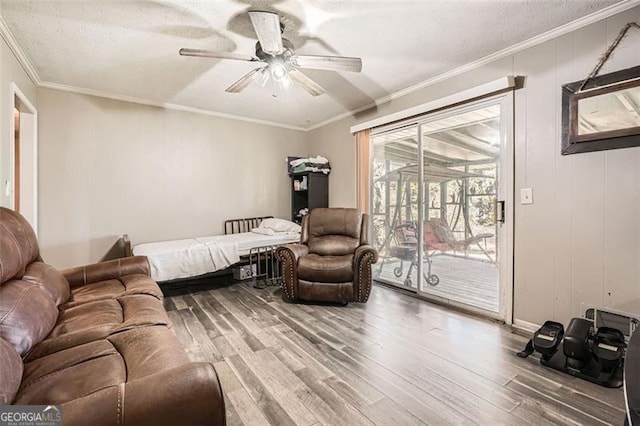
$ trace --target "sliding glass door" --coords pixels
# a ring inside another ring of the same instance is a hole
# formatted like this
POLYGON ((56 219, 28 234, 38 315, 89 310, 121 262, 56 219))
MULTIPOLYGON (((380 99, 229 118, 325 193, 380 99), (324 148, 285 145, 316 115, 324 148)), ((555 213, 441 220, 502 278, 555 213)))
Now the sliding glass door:
POLYGON ((371 211, 374 246, 384 255, 375 268, 379 279, 388 283, 417 290, 419 283, 417 277, 418 256, 417 233, 415 226, 420 219, 419 181, 417 177, 419 157, 418 126, 412 125, 405 128, 396 129, 373 137, 372 162, 372 207, 371 211))
POLYGON ((498 317, 504 317, 511 303, 505 301, 510 295, 512 268, 512 249, 510 216, 513 170, 511 135, 512 98, 509 94, 422 117, 401 127, 388 129, 373 134, 371 207, 375 245, 382 257, 375 267, 375 279, 448 303, 466 305, 498 317))

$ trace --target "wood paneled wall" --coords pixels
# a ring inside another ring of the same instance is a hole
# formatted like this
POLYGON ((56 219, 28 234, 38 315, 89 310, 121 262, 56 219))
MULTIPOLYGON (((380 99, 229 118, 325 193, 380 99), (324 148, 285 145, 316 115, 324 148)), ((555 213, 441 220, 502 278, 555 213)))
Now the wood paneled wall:
MULTIPOLYGON (((340 158, 342 163, 355 164, 355 143, 348 129, 352 125, 449 95, 509 75, 525 76, 525 86, 515 92, 515 192, 518 201, 520 188, 533 187, 534 205, 515 205, 515 237, 514 317, 521 322, 539 324, 550 318, 567 324, 571 317, 579 315, 586 305, 605 306, 640 315, 640 148, 561 156, 561 85, 586 77, 607 47, 627 22, 640 20, 640 6, 630 10, 531 48, 379 106, 373 112, 333 123, 310 132, 310 144, 325 148, 324 155, 331 159, 340 158)), ((633 30, 628 35, 602 70, 605 73, 640 65, 640 31, 633 30)), ((330 203, 355 205, 355 184, 333 181, 330 188, 330 203)))

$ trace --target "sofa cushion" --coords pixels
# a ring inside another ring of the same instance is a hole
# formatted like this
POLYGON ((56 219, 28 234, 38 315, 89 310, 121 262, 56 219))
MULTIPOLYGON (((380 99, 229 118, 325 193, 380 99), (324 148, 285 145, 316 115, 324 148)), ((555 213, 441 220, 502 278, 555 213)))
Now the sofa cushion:
POLYGON ((298 277, 303 280, 333 283, 338 283, 349 282, 353 280, 353 254, 338 256, 320 256, 316 254, 310 254, 305 256, 300 257, 298 261, 298 277))
POLYGON ((10 343, 1 338, 0 339, 0 405, 7 405, 12 403, 21 382, 23 371, 23 363, 21 357, 10 343))
POLYGON ((65 309, 81 304, 88 303, 100 300, 111 299, 131 295, 149 295, 161 300, 163 296, 159 286, 148 275, 138 274, 134 274, 121 277, 117 279, 111 279, 88 284, 71 289, 71 296, 68 302, 62 307, 65 309))
POLYGON ((40 285, 25 281, 17 280, 11 280, 0 285, 0 337, 11 343, 18 353, 23 356, 35 345, 46 337, 53 328, 56 323, 58 312, 56 305, 49 292, 40 285))
POLYGON ((126 379, 127 371, 124 361, 112 344, 106 340, 99 340, 58 352, 25 364, 23 381, 15 400, 15 404, 38 404, 49 405, 60 404, 66 401, 84 396, 97 390, 123 383, 126 379))
POLYGON ((29 352, 27 360, 31 360, 78 345, 106 338, 111 335, 137 327, 153 325, 169 325, 170 323, 161 301, 155 297, 146 295, 132 295, 113 299, 99 300, 74 306, 61 310, 57 323, 49 335, 29 352))
POLYGON ((18 278, 22 277, 26 266, 31 262, 39 259, 39 251, 36 236, 28 222, 20 215, 12 210, 0 206, 0 287, 5 282, 13 278, 18 278))
POLYGON ((43 262, 33 262, 27 266, 22 280, 34 283, 43 287, 51 296, 58 307, 68 301, 70 296, 70 292, 69 285, 66 279, 59 271, 43 262))
POLYGON ((24 378, 14 402, 18 404, 36 404, 47 405, 62 404, 107 388, 114 387, 136 379, 171 369, 189 362, 187 355, 182 349, 171 331, 165 326, 152 326, 134 329, 113 335, 108 338, 69 348, 26 363, 24 367, 24 378))

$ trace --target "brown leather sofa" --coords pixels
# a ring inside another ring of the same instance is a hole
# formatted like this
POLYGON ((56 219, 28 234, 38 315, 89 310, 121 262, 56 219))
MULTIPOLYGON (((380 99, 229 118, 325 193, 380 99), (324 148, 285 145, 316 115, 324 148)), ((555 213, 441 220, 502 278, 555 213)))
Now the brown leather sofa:
POLYGON ((356 209, 340 208, 315 208, 303 219, 300 243, 283 245, 277 249, 276 253, 281 263, 284 293, 287 298, 314 301, 347 303, 352 302, 366 302, 370 294, 372 282, 370 266, 378 260, 378 254, 368 242, 369 226, 368 216, 356 209))
POLYGON ((11 210, 0 207, 0 404, 61 405, 64 425, 128 425, 225 424, 225 406, 221 388, 213 364, 191 362, 171 330, 170 322, 162 304, 162 292, 150 277, 147 257, 132 257, 60 271, 42 262, 34 232, 24 218, 11 210))

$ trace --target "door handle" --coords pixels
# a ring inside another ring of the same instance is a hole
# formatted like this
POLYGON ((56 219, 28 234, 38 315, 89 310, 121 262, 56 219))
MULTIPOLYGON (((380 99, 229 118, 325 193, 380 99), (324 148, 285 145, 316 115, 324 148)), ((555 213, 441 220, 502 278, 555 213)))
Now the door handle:
POLYGON ((496 219, 498 222, 505 223, 506 218, 505 207, 505 202, 506 201, 502 200, 500 201, 496 201, 496 219))

